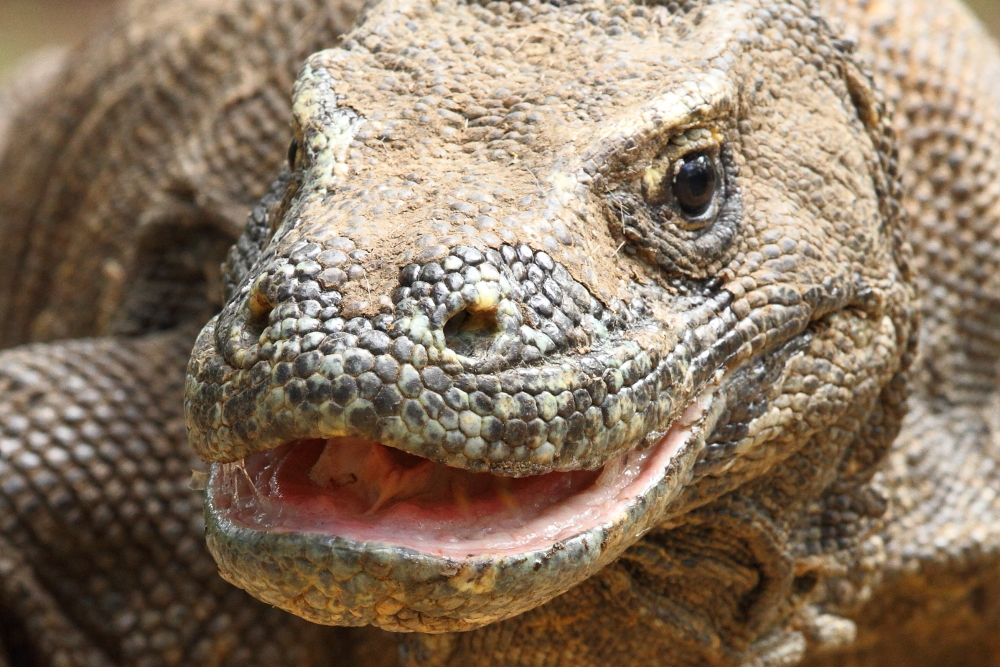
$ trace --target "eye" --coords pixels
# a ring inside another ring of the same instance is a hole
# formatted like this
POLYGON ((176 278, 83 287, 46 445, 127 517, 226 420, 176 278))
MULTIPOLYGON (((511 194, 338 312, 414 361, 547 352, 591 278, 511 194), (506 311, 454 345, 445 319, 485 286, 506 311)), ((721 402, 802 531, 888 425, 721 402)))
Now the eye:
POLYGON ((288 158, 289 170, 294 171, 295 170, 299 147, 299 143, 297 139, 293 139, 289 147, 287 156, 288 158))
POLYGON ((692 231, 704 228, 713 222, 720 209, 725 189, 725 177, 720 162, 718 144, 714 144, 706 150, 693 150, 679 156, 665 156, 657 159, 648 168, 640 180, 641 192, 646 203, 659 209, 681 228, 692 231))
POLYGON ((704 215, 712 205, 720 181, 714 160, 707 155, 702 154, 686 158, 677 170, 673 180, 672 189, 674 199, 683 214, 690 218, 698 218, 704 215))

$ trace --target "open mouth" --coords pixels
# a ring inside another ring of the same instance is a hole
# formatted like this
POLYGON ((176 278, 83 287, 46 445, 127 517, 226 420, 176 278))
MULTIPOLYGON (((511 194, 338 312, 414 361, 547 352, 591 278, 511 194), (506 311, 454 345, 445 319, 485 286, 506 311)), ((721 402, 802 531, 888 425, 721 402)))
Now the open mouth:
POLYGON ((626 453, 596 470, 557 472, 518 478, 468 471, 439 464, 372 441, 347 437, 295 441, 248 457, 241 462, 221 466, 209 491, 219 512, 237 525, 258 531, 334 536, 362 543, 380 543, 407 548, 432 556, 460 558, 494 554, 508 555, 540 550, 621 518, 635 501, 662 480, 678 452, 691 439, 694 427, 704 416, 708 397, 695 401, 669 431, 647 448, 626 453))
POLYGON ((718 415, 717 382, 702 391, 665 433, 647 438, 647 445, 612 459, 596 470, 556 471, 516 478, 452 467, 370 440, 342 435, 296 440, 232 463, 213 463, 206 494, 206 525, 208 544, 224 578, 266 602, 314 622, 332 625, 374 625, 391 631, 448 632, 469 630, 525 612, 562 593, 600 570, 663 518, 665 509, 680 492, 718 415))

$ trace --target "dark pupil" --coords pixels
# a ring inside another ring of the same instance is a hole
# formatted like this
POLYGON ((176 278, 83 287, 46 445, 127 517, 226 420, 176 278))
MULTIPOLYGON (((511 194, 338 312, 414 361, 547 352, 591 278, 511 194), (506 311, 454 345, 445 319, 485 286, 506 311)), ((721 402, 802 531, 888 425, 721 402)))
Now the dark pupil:
POLYGON ((696 216, 704 213, 711 203, 717 184, 717 174, 713 161, 707 156, 701 155, 685 162, 680 168, 674 180, 673 189, 674 196, 682 211, 689 216, 696 216))
POLYGON ((297 139, 293 139, 289 148, 288 153, 288 160, 290 170, 295 170, 295 164, 297 157, 298 147, 298 143, 297 139))

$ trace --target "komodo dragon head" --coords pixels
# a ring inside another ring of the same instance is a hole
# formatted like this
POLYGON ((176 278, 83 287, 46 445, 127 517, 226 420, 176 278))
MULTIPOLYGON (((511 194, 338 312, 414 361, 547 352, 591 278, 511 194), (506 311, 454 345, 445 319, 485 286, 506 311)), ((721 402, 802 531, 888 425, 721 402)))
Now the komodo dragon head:
MULTIPOLYGON (((907 365, 914 320, 891 135, 873 87, 807 1, 673 2, 658 6, 597 0, 575 3, 383 0, 338 48, 314 54, 303 67, 294 91, 294 142, 289 163, 229 258, 229 303, 202 331, 190 364, 186 405, 191 444, 213 466, 207 492, 209 544, 225 577, 262 599, 315 622, 429 632, 471 629, 520 614, 575 586, 608 565, 649 531, 682 526, 687 514, 752 487, 785 537, 777 560, 797 552, 789 545, 807 505, 865 473, 896 432, 903 397, 896 379, 907 365)), ((809 538, 813 555, 845 548, 844 540, 824 534, 809 538)))

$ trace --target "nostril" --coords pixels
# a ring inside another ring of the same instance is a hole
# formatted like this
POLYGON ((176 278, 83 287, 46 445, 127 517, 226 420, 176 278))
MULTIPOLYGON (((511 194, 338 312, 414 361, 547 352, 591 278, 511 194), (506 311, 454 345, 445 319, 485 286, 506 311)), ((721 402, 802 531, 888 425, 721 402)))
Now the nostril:
POLYGON ((472 311, 466 308, 453 315, 445 325, 444 330, 446 345, 455 352, 461 355, 470 357, 483 355, 488 351, 500 332, 499 324, 495 310, 483 311, 472 311))
POLYGON ((247 305, 249 313, 246 321, 246 325, 248 332, 255 336, 259 337, 268 325, 271 312, 274 310, 274 305, 263 291, 254 290, 251 294, 248 299, 247 305))
POLYGON ((466 309, 462 309, 462 310, 449 319, 445 325, 444 330, 446 336, 446 340, 456 335, 470 315, 466 309))

